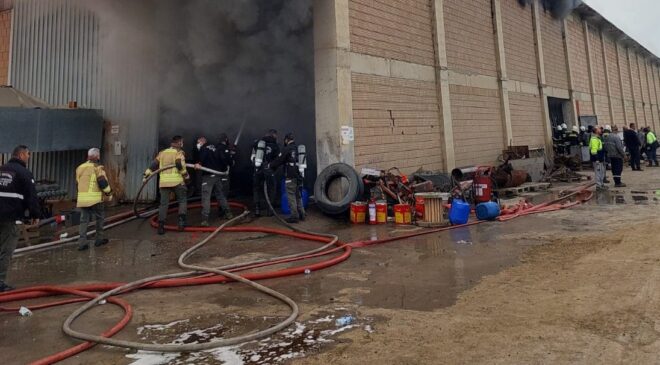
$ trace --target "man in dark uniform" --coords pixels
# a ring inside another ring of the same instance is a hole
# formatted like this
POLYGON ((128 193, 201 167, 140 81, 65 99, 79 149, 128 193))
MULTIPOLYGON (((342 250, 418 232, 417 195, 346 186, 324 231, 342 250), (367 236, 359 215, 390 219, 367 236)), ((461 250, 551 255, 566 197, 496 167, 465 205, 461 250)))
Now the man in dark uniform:
POLYGON ((631 123, 629 129, 624 130, 624 143, 627 149, 630 154, 630 164, 633 171, 642 171, 641 166, 641 154, 640 150, 641 146, 637 133, 635 123, 631 123))
POLYGON ((289 223, 298 223, 299 220, 305 220, 305 212, 302 202, 301 193, 299 188, 299 184, 302 179, 298 167, 298 150, 293 133, 288 133, 285 137, 284 142, 285 146, 280 156, 271 163, 267 168, 274 170, 284 164, 284 172, 287 200, 291 215, 286 221, 289 223))
MULTIPOLYGON (((253 146, 252 161, 254 169, 253 180, 253 188, 254 216, 261 216, 261 203, 264 198, 263 193, 264 182, 266 182, 268 188, 270 204, 275 204, 275 189, 276 185, 275 176, 270 171, 266 171, 265 167, 274 160, 281 153, 277 141, 277 131, 271 128, 265 136, 255 142, 253 146), (258 161, 260 148, 259 145, 262 140, 264 143, 262 161, 258 161)), ((268 208, 266 214, 268 216, 273 215, 268 208)))
MULTIPOLYGON (((201 226, 209 226, 209 221, 211 197, 214 194, 218 202, 219 218, 233 219, 233 215, 230 209, 222 184, 223 175, 202 171, 202 181, 201 185, 202 199, 202 219, 201 226)), ((227 157, 229 154, 227 143, 227 136, 223 133, 220 138, 221 142, 216 145, 207 142, 200 148, 199 159, 195 166, 197 170, 202 166, 228 175, 231 162, 227 157)))
POLYGON ((34 183, 33 175, 26 167, 31 153, 26 146, 20 145, 13 150, 12 157, 8 163, 0 167, 0 293, 15 289, 6 284, 6 276, 10 263, 11 257, 18 243, 19 234, 17 224, 22 222, 25 218, 31 218, 31 225, 37 225, 41 212, 34 183), (26 210, 30 216, 26 217, 26 210))

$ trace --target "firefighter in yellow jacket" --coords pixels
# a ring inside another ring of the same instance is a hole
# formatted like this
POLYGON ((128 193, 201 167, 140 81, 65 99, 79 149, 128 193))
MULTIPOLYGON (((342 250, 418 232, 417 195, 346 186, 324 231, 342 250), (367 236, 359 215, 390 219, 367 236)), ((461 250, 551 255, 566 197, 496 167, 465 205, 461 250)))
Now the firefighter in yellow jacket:
POLYGON ((77 194, 77 206, 81 211, 81 220, 79 228, 79 243, 78 250, 82 251, 89 248, 89 244, 87 238, 88 226, 91 218, 94 218, 96 232, 94 245, 98 247, 109 242, 104 236, 104 194, 107 200, 112 200, 112 191, 107 179, 103 166, 99 164, 100 156, 100 150, 97 148, 93 148, 88 151, 88 160, 76 168, 77 194))
POLYGON ((158 234, 163 235, 165 231, 164 227, 168 209, 171 191, 175 193, 178 203, 178 226, 179 230, 183 230, 186 225, 187 203, 187 184, 190 180, 186 167, 185 156, 182 150, 183 146, 183 140, 181 136, 175 136, 172 139, 170 148, 161 150, 143 176, 145 181, 152 173, 152 172, 170 165, 174 165, 175 167, 160 172, 159 177, 160 200, 158 230, 158 234))

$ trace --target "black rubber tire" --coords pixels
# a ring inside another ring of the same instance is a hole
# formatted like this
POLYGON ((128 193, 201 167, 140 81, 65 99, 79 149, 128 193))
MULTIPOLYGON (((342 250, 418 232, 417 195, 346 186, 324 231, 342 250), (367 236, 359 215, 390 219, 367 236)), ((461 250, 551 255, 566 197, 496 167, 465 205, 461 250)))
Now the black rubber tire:
POLYGON ((350 204, 358 199, 364 192, 364 186, 359 176, 352 166, 342 163, 335 163, 324 169, 317 178, 314 187, 314 193, 317 205, 322 212, 332 215, 338 215, 344 213, 349 210, 350 204), (329 184, 336 179, 344 177, 348 182, 348 189, 344 197, 339 201, 333 201, 327 196, 327 192, 329 184))

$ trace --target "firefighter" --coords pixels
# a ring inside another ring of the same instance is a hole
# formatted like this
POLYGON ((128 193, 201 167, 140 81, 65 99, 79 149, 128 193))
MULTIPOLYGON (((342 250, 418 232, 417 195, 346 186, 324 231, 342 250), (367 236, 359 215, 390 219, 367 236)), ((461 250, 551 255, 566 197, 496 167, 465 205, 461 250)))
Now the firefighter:
POLYGON ((30 152, 27 146, 20 145, 13 149, 11 158, 6 164, 0 167, 0 292, 9 291, 15 289, 6 284, 6 277, 12 255, 18 243, 19 231, 17 224, 22 222, 26 217, 26 211, 29 212, 29 217, 33 226, 38 224, 41 211, 39 204, 32 174, 27 168, 30 152))
POLYGON ((567 141, 566 141, 568 145, 567 150, 570 154, 570 155, 574 155, 578 153, 580 144, 579 128, 576 124, 574 127, 573 125, 571 132, 569 133, 567 137, 567 141))
MULTIPOLYGON (((261 201, 265 198, 263 195, 264 182, 266 182, 269 194, 269 199, 272 205, 275 203, 275 176, 270 171, 266 171, 265 167, 279 156, 280 150, 277 141, 277 131, 271 128, 265 136, 255 142, 253 146, 251 159, 254 167, 253 182, 254 216, 261 216, 261 201)), ((271 216, 272 212, 267 208, 266 215, 271 216)))
POLYGON ((181 232, 186 226, 187 202, 187 185, 190 181, 190 177, 186 168, 185 159, 185 155, 183 151, 183 138, 180 136, 173 136, 170 147, 159 152, 159 153, 150 166, 144 173, 143 182, 156 170, 167 166, 174 165, 174 167, 160 172, 159 176, 160 202, 158 220, 158 234, 162 236, 165 232, 165 222, 170 199, 170 193, 174 193, 178 202, 178 228, 181 232))
POLYGON ((284 148, 282 153, 271 163, 267 166, 267 170, 276 170, 279 166, 284 165, 284 174, 287 200, 291 215, 286 221, 289 223, 297 223, 301 220, 305 220, 305 212, 302 202, 300 186, 302 179, 298 166, 298 150, 293 133, 289 133, 285 136, 284 143, 284 148))
MULTIPOLYGON (((222 180, 225 176, 212 173, 206 171, 202 171, 202 181, 201 185, 202 199, 202 219, 201 226, 209 226, 209 221, 211 197, 214 193, 218 202, 219 218, 233 219, 233 215, 228 204, 224 190, 222 180)), ((220 137, 220 142, 216 145, 206 142, 200 147, 199 160, 195 167, 199 170, 201 166, 229 175, 229 170, 233 163, 229 149, 227 135, 223 133, 220 137)))
POLYGON ((81 219, 79 229, 78 251, 82 251, 89 248, 87 237, 89 221, 94 217, 96 234, 94 245, 97 247, 108 243, 108 239, 105 238, 104 231, 104 220, 105 216, 103 200, 105 195, 108 201, 112 200, 112 190, 108 182, 106 174, 103 166, 99 164, 100 158, 100 150, 97 148, 93 148, 88 151, 87 161, 76 168, 77 195, 77 206, 81 212, 81 219))

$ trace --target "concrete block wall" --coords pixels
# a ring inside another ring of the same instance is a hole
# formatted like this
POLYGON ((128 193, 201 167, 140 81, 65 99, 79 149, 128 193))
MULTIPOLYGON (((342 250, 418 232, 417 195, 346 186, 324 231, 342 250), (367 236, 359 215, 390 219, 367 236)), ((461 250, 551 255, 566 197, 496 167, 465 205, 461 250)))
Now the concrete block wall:
POLYGON ((551 13, 544 10, 540 12, 541 20, 541 30, 544 64, 546 81, 547 85, 565 89, 569 89, 567 68, 565 50, 563 42, 562 26, 562 22, 552 17, 551 13))
POLYGON ((357 167, 400 167, 407 173, 421 168, 432 169, 495 162, 507 144, 547 147, 547 105, 542 101, 549 96, 573 100, 577 115, 597 115, 601 124, 650 123, 660 129, 660 111, 658 107, 660 87, 660 69, 635 51, 627 48, 575 13, 564 21, 555 19, 540 4, 523 6, 515 0, 331 0, 340 7, 345 6, 349 43, 346 62, 350 71, 351 118, 355 133, 354 158, 357 167))
POLYGON ((0 85, 7 85, 8 81, 8 77, 10 53, 11 26, 12 10, 0 11, 0 85))

